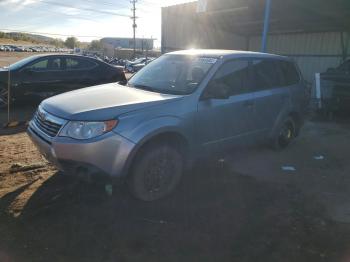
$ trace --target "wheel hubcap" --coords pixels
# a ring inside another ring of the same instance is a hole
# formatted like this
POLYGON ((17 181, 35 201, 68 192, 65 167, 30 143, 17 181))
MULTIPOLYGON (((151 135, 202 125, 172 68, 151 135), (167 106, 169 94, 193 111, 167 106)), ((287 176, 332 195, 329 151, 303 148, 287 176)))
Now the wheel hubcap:
POLYGON ((171 180, 171 173, 173 170, 173 163, 171 158, 167 156, 163 156, 163 157, 159 159, 155 159, 155 161, 150 162, 147 169, 146 169, 144 174, 145 184, 146 188, 148 192, 153 193, 158 192, 165 188, 170 184, 171 180))
POLYGON ((285 146, 289 144, 290 141, 293 137, 293 127, 291 123, 285 123, 281 130, 279 137, 279 142, 281 146, 285 146))

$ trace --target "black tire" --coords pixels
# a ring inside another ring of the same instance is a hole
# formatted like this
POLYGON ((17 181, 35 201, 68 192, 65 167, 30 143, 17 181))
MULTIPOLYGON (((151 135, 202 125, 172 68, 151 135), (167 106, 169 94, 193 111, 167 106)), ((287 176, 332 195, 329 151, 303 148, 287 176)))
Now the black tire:
POLYGON ((173 146, 163 143, 157 144, 150 144, 141 149, 136 156, 136 158, 132 165, 131 172, 128 178, 128 184, 131 194, 137 199, 145 201, 152 201, 160 199, 170 194, 177 186, 182 176, 184 167, 184 160, 180 151, 173 146))
POLYGON ((292 117, 288 117, 281 122, 272 140, 272 148, 278 151, 285 149, 292 141, 296 136, 296 126, 295 122, 292 117))

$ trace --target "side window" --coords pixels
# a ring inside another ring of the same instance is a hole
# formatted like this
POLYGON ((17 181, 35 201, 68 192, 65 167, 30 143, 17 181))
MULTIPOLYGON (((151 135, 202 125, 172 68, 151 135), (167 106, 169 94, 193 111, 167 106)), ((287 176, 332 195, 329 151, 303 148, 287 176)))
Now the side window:
POLYGON ((284 61, 280 61, 281 67, 285 77, 286 85, 292 85, 296 84, 300 82, 300 76, 295 66, 292 62, 284 61))
POLYGON ((249 92, 248 87, 248 82, 249 62, 246 60, 233 60, 227 63, 220 67, 213 78, 210 82, 210 85, 217 86, 221 85, 226 86, 229 90, 231 95, 235 95, 244 93, 249 92))
POLYGON ((282 86, 284 85, 284 79, 282 71, 279 67, 278 65, 278 61, 270 59, 261 59, 257 60, 254 60, 252 63, 253 89, 257 91, 270 89, 282 86))
POLYGON ((90 69, 96 66, 97 65, 93 62, 89 61, 85 59, 73 58, 66 58, 66 70, 77 70, 90 69))
POLYGON ((52 58, 50 61, 50 70, 62 70, 61 59, 59 58, 52 58))
POLYGON ((28 68, 34 71, 46 71, 48 68, 48 59, 45 59, 41 60, 27 67, 28 68))

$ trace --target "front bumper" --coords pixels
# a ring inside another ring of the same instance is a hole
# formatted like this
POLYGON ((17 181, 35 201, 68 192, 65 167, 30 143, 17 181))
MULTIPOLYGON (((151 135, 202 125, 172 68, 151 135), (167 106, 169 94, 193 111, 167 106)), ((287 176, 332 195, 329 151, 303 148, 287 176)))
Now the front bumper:
POLYGON ((129 156, 134 148, 135 144, 123 137, 113 132, 110 132, 97 138, 88 140, 81 141, 65 137, 56 137, 48 139, 43 136, 34 123, 30 122, 27 132, 33 142, 43 156, 60 170, 75 174, 86 173, 99 173, 114 177, 120 177, 125 175, 126 169, 125 167, 129 156))

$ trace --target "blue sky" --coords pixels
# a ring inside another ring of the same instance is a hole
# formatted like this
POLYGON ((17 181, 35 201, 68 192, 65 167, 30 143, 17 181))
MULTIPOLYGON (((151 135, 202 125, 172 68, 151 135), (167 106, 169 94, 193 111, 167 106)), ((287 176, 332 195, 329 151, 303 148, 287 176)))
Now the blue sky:
MULTIPOLYGON (((40 32, 56 34, 62 34, 62 36, 49 35, 51 36, 65 39, 67 35, 78 36, 80 41, 88 41, 106 36, 115 37, 132 37, 132 23, 129 17, 131 14, 131 4, 129 0, 24 0, 0 0, 0 31, 5 31, 4 29, 18 30, 34 32, 40 32)), ((138 26, 137 31, 137 37, 152 37, 158 39, 157 43, 159 44, 161 28, 161 7, 185 2, 189 2, 192 0, 138 0, 136 15, 140 17, 137 21, 138 26)))

